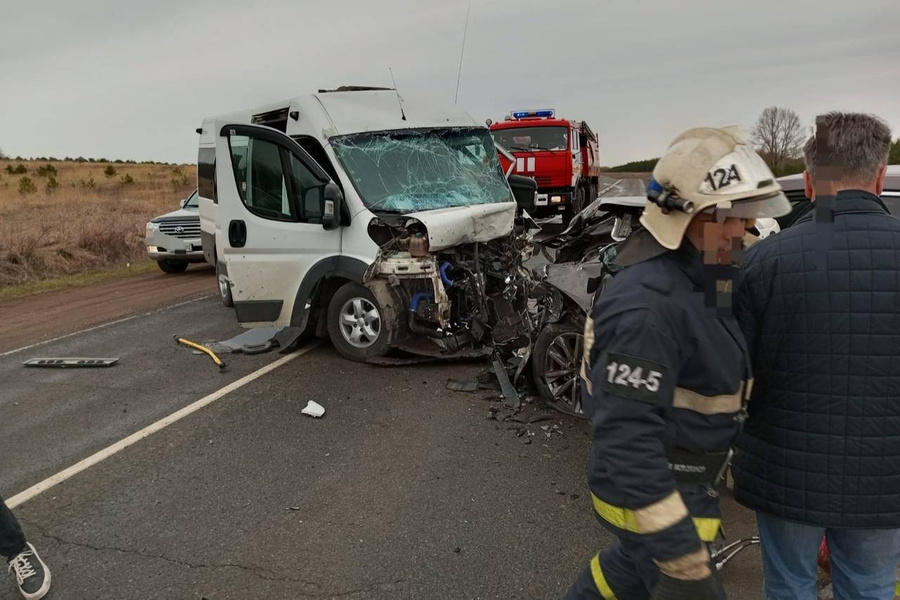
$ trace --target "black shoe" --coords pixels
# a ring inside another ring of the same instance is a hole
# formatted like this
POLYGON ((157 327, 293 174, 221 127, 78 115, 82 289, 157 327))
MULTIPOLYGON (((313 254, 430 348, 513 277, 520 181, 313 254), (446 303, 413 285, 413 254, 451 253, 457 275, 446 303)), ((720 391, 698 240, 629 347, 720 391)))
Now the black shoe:
POLYGON ((24 551, 9 561, 8 573, 15 573, 17 584, 22 595, 27 600, 40 600, 48 593, 51 583, 51 573, 31 544, 27 543, 24 551))

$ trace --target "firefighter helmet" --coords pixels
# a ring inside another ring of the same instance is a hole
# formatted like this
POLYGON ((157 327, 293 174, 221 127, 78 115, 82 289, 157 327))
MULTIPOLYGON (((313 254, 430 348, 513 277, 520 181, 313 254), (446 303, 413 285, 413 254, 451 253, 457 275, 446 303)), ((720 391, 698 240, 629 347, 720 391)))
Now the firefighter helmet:
POLYGON ((663 247, 674 250, 680 246, 691 219, 700 212, 713 210, 720 211, 723 216, 751 219, 783 216, 790 211, 790 205, 774 175, 762 159, 746 141, 739 128, 694 128, 683 133, 675 139, 657 163, 648 187, 648 202, 639 221, 663 247))

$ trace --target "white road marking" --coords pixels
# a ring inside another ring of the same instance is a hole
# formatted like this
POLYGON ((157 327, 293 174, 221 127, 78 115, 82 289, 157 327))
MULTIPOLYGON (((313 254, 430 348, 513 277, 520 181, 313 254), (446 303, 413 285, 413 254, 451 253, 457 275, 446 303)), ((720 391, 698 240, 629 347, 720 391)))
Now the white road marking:
POLYGON ((609 185, 604 188, 597 193, 598 197, 602 196, 604 194, 611 189, 616 186, 624 180, 620 179, 609 185))
POLYGON ((95 326, 39 342, 23 347, 0 353, 0 358, 38 347, 85 333, 90 332, 126 322, 141 317, 147 316, 171 309, 183 306, 215 296, 215 294, 208 294, 208 295, 197 298, 161 308, 154 311, 134 315, 95 326))
POLYGON ((128 447, 203 408, 251 382, 318 347, 322 342, 318 341, 261 368, 254 372, 187 406, 94 454, 70 467, 40 482, 5 501, 7 506, 12 509, 28 501, 89 468, 120 452, 128 447))

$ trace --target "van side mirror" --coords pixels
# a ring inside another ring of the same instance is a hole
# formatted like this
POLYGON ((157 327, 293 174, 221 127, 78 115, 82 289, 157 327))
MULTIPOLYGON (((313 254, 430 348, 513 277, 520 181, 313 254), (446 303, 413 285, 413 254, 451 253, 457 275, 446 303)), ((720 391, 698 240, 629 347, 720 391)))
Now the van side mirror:
POLYGON ((534 210, 537 192, 537 184, 535 180, 531 178, 513 174, 508 177, 508 181, 519 208, 526 211, 531 212, 534 210))
POLYGON ((322 223, 325 230, 333 230, 341 226, 341 216, 343 209, 344 198, 340 188, 334 182, 330 182, 325 185, 323 197, 322 223))

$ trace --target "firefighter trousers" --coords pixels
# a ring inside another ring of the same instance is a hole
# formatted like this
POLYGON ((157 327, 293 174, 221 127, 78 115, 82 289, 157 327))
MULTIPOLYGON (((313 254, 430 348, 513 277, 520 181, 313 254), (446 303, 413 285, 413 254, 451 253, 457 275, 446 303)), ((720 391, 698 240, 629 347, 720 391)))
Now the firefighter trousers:
MULTIPOLYGON (((650 596, 650 591, 657 582, 659 575, 658 569, 645 545, 634 539, 620 537, 612 546, 601 552, 592 559, 590 564, 579 576, 566 595, 564 600, 647 600, 650 596)), ((716 573, 715 566, 711 564, 712 571, 716 573)), ((726 600, 724 594, 719 600, 726 600)))

